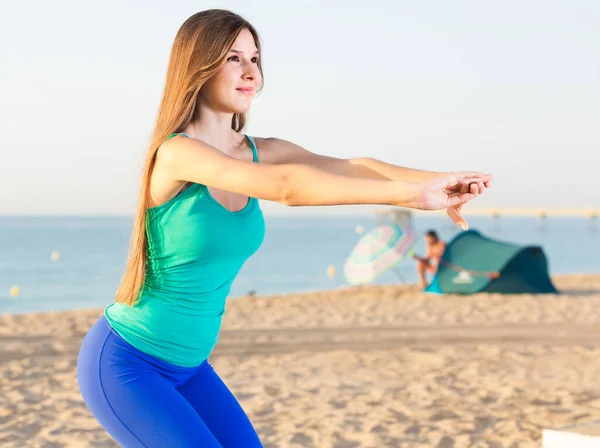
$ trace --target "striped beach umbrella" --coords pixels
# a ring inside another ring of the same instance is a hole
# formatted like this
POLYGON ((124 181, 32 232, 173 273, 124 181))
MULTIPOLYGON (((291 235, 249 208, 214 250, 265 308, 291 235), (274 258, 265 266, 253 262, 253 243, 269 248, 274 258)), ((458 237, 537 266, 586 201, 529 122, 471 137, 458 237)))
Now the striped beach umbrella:
POLYGON ((403 260, 416 243, 417 239, 415 234, 410 226, 404 227, 394 224, 378 226, 363 236, 354 247, 344 263, 344 275, 349 284, 359 284, 368 283, 384 272, 392 268, 398 263, 403 260))

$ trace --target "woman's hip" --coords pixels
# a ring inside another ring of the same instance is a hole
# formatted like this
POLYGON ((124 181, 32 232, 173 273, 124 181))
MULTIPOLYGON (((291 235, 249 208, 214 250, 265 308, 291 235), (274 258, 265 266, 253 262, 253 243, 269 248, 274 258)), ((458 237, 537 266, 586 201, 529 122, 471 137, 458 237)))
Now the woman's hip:
POLYGON ((77 365, 78 379, 84 375, 98 381, 102 375, 120 378, 124 383, 131 376, 136 376, 141 373, 155 372, 176 387, 189 379, 202 365, 194 367, 186 367, 174 365, 139 350, 117 333, 110 325, 105 316, 101 315, 86 334, 80 348, 77 365))

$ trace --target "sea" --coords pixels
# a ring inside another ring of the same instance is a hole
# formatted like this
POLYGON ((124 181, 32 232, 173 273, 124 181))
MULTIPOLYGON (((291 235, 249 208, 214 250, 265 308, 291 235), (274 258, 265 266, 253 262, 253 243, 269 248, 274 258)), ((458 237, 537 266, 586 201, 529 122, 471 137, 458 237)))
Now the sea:
MULTIPOLYGON (((57 311, 104 307, 112 301, 124 270, 133 219, 127 217, 42 216, 0 216, 0 314, 16 314, 46 311, 57 311)), ((274 295, 346 287, 348 283, 343 274, 344 262, 361 237, 378 225, 385 224, 375 215, 364 214, 357 216, 265 216, 267 229, 264 243, 257 253, 246 262, 232 286, 230 298, 239 299, 249 294, 274 295)), ((600 223, 590 218, 545 217, 478 217, 469 217, 470 227, 489 237, 521 245, 540 245, 548 258, 550 274, 600 273, 600 223)), ((414 223, 419 239, 413 251, 424 254, 423 234, 428 230, 435 229, 446 242, 462 231, 445 216, 414 216, 414 223)), ((408 257, 371 282, 377 284, 412 283, 417 281, 414 261, 408 257)))

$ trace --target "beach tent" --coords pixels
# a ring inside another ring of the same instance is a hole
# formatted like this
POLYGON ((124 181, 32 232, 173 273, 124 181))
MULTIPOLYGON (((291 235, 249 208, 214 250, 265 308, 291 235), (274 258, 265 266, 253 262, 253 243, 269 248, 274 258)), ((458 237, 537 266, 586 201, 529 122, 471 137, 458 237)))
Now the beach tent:
POLYGON ((521 246, 489 238, 474 230, 470 230, 458 234, 447 246, 439 265, 438 271, 430 284, 425 291, 432 293, 469 294, 483 292, 512 294, 517 293, 554 293, 558 292, 552 283, 548 273, 548 266, 546 257, 541 247, 537 246, 521 246))

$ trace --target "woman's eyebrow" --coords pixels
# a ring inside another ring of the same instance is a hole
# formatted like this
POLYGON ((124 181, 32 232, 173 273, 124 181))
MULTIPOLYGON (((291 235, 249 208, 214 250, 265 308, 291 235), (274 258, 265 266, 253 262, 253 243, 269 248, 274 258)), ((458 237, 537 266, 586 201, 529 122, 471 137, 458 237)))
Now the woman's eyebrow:
MULTIPOLYGON (((235 53, 239 53, 243 54, 245 52, 241 50, 232 49, 229 51, 235 53)), ((260 54, 259 53, 258 49, 254 54, 256 55, 260 54)))

